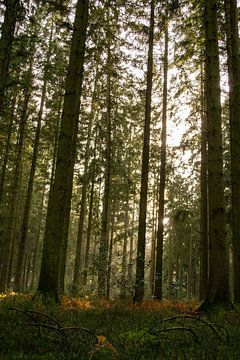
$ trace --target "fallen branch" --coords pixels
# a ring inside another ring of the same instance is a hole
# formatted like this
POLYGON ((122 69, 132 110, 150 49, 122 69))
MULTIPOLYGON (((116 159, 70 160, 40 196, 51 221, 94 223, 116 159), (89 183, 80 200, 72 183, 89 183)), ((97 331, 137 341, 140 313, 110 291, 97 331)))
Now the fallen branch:
POLYGON ((56 319, 49 315, 41 312, 40 311, 30 310, 15 308, 8 308, 9 310, 13 310, 24 314, 31 318, 34 322, 31 323, 27 323, 27 325, 32 326, 37 326, 41 331, 41 328, 45 328, 50 330, 55 331, 63 335, 65 334, 65 331, 72 330, 77 330, 89 333, 90 334, 94 337, 97 343, 98 339, 98 338, 94 331, 90 329, 82 327, 63 327, 56 319), (56 326, 38 321, 33 315, 33 314, 40 315, 44 317, 49 320, 53 321, 53 323, 57 325, 56 326))
MULTIPOLYGON (((221 335, 217 330, 215 327, 223 328, 225 330, 226 336, 227 337, 228 337, 228 333, 225 327, 219 324, 213 323, 210 322, 202 319, 201 318, 190 315, 178 315, 170 317, 164 319, 160 321, 156 324, 152 325, 153 326, 149 328, 149 331, 150 333, 162 330, 160 329, 155 329, 164 323, 169 322, 174 320, 185 319, 189 319, 198 321, 210 328, 213 331, 220 341, 221 341, 225 340, 221 337, 221 335)), ((185 328, 184 326, 182 329, 185 328)))
POLYGON ((179 331, 179 330, 183 331, 187 331, 193 334, 194 338, 195 338, 196 342, 199 342, 199 338, 198 335, 193 329, 185 327, 173 327, 171 328, 159 329, 151 332, 150 334, 154 335, 164 332, 175 331, 179 331))

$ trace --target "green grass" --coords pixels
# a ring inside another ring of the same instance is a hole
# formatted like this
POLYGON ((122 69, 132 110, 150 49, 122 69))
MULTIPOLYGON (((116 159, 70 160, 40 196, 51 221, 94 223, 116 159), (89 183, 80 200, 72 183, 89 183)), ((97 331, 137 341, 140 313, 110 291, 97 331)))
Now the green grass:
POLYGON ((52 305, 46 306, 39 300, 32 301, 26 297, 17 296, 0 299, 0 360, 29 359, 60 359, 100 359, 104 360, 113 359, 151 360, 166 359, 186 359, 193 360, 222 359, 227 360, 240 359, 240 319, 238 313, 227 313, 223 311, 209 315, 208 320, 205 316, 202 321, 183 317, 184 311, 166 307, 155 309, 137 309, 133 310, 117 304, 109 308, 99 305, 88 309, 68 306, 63 307, 52 305), (55 320, 63 327, 77 327, 78 329, 64 330, 57 330, 58 325, 55 320), (29 315, 9 308, 26 310, 29 315), (172 320, 162 321, 169 317, 174 317, 172 320), (49 318, 38 313, 49 314, 49 318), (86 331, 80 328, 90 329, 92 333, 86 331), (183 316, 178 319, 173 316, 183 316), (44 326, 38 327, 41 322, 44 326), (168 329, 179 328, 174 330, 168 329))

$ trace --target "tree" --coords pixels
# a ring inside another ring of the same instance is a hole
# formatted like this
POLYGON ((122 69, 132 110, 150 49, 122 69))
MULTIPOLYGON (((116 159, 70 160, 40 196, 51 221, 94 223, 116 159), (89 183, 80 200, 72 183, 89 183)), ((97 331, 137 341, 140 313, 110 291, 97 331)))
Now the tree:
POLYGON ((240 70, 239 47, 238 16, 237 0, 225 0, 225 23, 227 46, 228 75, 229 81, 229 97, 230 119, 230 132, 231 154, 231 177, 232 199, 232 240, 234 256, 234 298, 236 302, 240 303, 240 164, 239 160, 240 156, 240 145, 239 141, 240 137, 240 70))
POLYGON ((9 288, 10 280, 15 273, 15 261, 17 252, 18 244, 16 233, 16 227, 18 215, 19 199, 21 179, 21 175, 23 158, 24 143, 26 128, 28 117, 28 109, 30 98, 32 94, 32 80, 33 74, 32 70, 33 66, 33 58, 35 50, 35 44, 32 42, 30 53, 29 66, 24 75, 24 79, 23 100, 19 122, 18 139, 16 146, 16 157, 14 167, 12 183, 11 185, 10 198, 7 211, 6 227, 4 233, 4 238, 3 251, 6 270, 3 275, 2 285, 3 289, 9 288))
POLYGON ((84 57, 89 4, 88 0, 78 0, 76 10, 68 70, 66 81, 63 110, 61 124, 57 156, 55 176, 52 187, 52 198, 48 210, 44 240, 42 260, 38 290, 43 295, 54 299, 59 302, 60 280, 61 250, 67 240, 64 236, 66 236, 65 223, 69 223, 71 197, 69 193, 73 179, 73 172, 74 162, 72 158, 76 145, 76 134, 79 108, 82 86, 84 57))
POLYGON ((205 0, 205 44, 206 66, 206 105, 208 152, 208 183, 209 205, 209 279, 207 293, 205 298, 199 309, 204 311, 217 305, 229 305, 231 302, 229 284, 229 268, 228 249, 226 241, 225 215, 224 200, 223 169, 222 141, 221 124, 220 86, 219 63, 218 37, 217 16, 217 0, 205 0))
POLYGON ((200 202, 200 274, 199 293, 199 297, 201 301, 206 297, 208 282, 208 211, 207 176, 207 129, 205 107, 204 74, 203 67, 202 65, 201 78, 201 161, 200 184, 201 193, 200 202))
POLYGON ((4 2, 6 7, 4 17, 4 21, 2 25, 1 33, 0 46, 0 115, 2 115, 4 97, 4 93, 7 83, 9 66, 12 48, 14 37, 14 33, 17 19, 20 9, 20 4, 19 0, 6 0, 4 2))
POLYGON ((33 149, 32 161, 28 183, 26 199, 24 209, 23 217, 20 234, 20 239, 18 248, 17 263, 16 273, 15 286, 18 291, 21 291, 23 287, 24 261, 26 256, 26 252, 27 234, 29 223, 31 206, 33 190, 35 175, 37 164, 39 150, 41 130, 42 120, 44 107, 46 99, 47 91, 47 83, 49 68, 50 58, 52 50, 53 24, 53 21, 50 32, 50 37, 48 47, 45 68, 43 76, 43 81, 39 112, 37 116, 37 124, 34 142, 33 149))
POLYGON ((106 135, 105 156, 104 183, 103 204, 101 220, 101 231, 99 249, 99 258, 98 281, 98 295, 101 299, 107 296, 107 273, 108 251, 108 246, 109 222, 110 200, 111 178, 111 162, 112 156, 111 152, 112 138, 112 107, 111 84, 111 41, 109 29, 110 23, 110 8, 111 2, 108 0, 107 5, 107 30, 106 34, 107 38, 107 86, 106 102, 107 100, 106 109, 106 135))
POLYGON ((137 251, 136 274, 136 282, 135 287, 134 302, 140 301, 143 299, 144 293, 145 252, 146 234, 146 223, 147 201, 148 176, 149 166, 149 154, 150 132, 151 110, 152 77, 153 61, 153 50, 154 28, 154 22, 155 0, 151 0, 151 10, 149 30, 149 37, 148 41, 149 45, 148 54, 147 79, 146 99, 145 108, 145 113, 144 134, 142 156, 141 188, 140 193, 139 215, 138 236, 137 251))
POLYGON ((169 41, 168 30, 168 15, 167 12, 164 16, 164 61, 163 68, 164 66, 163 83, 163 103, 162 118, 161 141, 161 156, 160 173, 159 196, 158 220, 157 239, 156 262, 155 288, 154 294, 157 300, 162 300, 162 273, 163 247, 164 225, 164 215, 165 199, 166 165, 166 141, 167 119, 167 95, 168 87, 167 89, 168 75, 168 45, 169 41))
POLYGON ((91 111, 89 117, 89 122, 88 127, 86 149, 84 163, 84 169, 82 185, 81 198, 80 212, 79 216, 78 229, 76 250, 76 254, 74 266, 73 290, 74 293, 78 294, 80 289, 81 283, 81 258, 83 242, 84 222, 85 218, 85 214, 87 195, 87 190, 89 179, 89 170, 90 148, 90 144, 92 137, 92 133, 93 121, 95 113, 95 108, 97 85, 98 75, 98 71, 96 70, 93 93, 92 96, 91 111))

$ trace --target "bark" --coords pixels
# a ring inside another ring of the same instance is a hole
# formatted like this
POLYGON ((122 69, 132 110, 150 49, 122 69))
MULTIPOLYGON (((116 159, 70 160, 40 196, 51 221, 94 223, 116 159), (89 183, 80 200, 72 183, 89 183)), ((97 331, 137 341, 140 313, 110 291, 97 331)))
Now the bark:
POLYGON ((47 88, 47 80, 49 64, 51 54, 52 42, 53 28, 53 24, 52 26, 50 36, 49 43, 46 60, 45 71, 43 78, 43 82, 40 106, 37 119, 37 124, 34 142, 33 149, 32 161, 28 183, 27 193, 24 210, 23 217, 20 234, 20 238, 18 252, 17 266, 16 273, 15 286, 17 291, 21 291, 23 287, 23 282, 24 264, 26 251, 27 237, 27 233, 28 231, 30 214, 32 198, 34 182, 39 150, 41 131, 42 119, 44 106, 46 98, 47 88))
MULTIPOLYGON (((107 36, 108 40, 107 49, 107 103, 106 126, 106 139, 105 172, 103 202, 102 216, 101 221, 101 231, 99 249, 99 258, 98 281, 98 294, 99 298, 105 298, 107 295, 107 284, 108 262, 108 245, 109 223, 109 211, 110 199, 111 177, 111 153, 112 131, 111 110, 112 110, 111 87, 111 52, 110 48, 111 44, 109 30, 107 32, 107 36)), ((110 0, 108 0, 108 29, 110 25, 109 22, 110 0)))
MULTIPOLYGON (((133 207, 131 219, 131 229, 129 251, 128 271, 128 286, 132 288, 133 288, 133 272, 134 258, 133 260, 134 254, 134 232, 135 216, 135 212, 134 205, 133 206, 133 207)), ((135 199, 133 199, 133 204, 136 204, 135 203, 135 199)), ((132 295, 134 295, 133 292, 132 290, 132 295)))
MULTIPOLYGON (((16 252, 17 240, 15 235, 16 231, 16 222, 18 205, 20 186, 21 174, 22 158, 23 152, 25 131, 28 115, 27 111, 30 98, 31 94, 31 87, 30 83, 27 83, 24 93, 24 97, 20 120, 19 122, 18 139, 16 153, 16 158, 14 168, 9 204, 7 212, 6 227, 4 237, 4 241, 5 241, 3 250, 5 262, 5 266, 6 271, 4 272, 1 284, 4 292, 9 285, 9 280, 11 277, 11 275, 14 271, 12 267, 12 260, 10 259, 15 259, 16 252)), ((31 63, 28 75, 29 76, 29 80, 31 83, 32 69, 32 65, 31 63)))
POLYGON ((108 249, 109 247, 108 258, 108 266, 107 271, 106 288, 106 298, 108 301, 110 297, 111 281, 112 266, 113 248, 113 240, 115 224, 115 208, 113 211, 111 226, 110 237, 109 244, 108 249))
POLYGON ((84 264, 83 281, 83 285, 86 289, 88 275, 89 261, 90 242, 91 238, 92 231, 92 227, 93 207, 94 193, 95 179, 94 181, 95 173, 95 169, 93 169, 92 177, 91 182, 91 187, 89 205, 88 222, 86 238, 86 244, 85 255, 84 264))
POLYGON ((153 183, 154 181, 153 190, 153 195, 152 216, 152 223, 151 244, 151 264, 149 278, 150 282, 151 296, 153 297, 154 295, 155 283, 156 253, 156 248, 157 228, 157 220, 156 216, 157 212, 158 196, 159 195, 157 190, 159 185, 159 173, 158 168, 155 174, 154 172, 154 178, 153 183))
POLYGON ((32 289, 36 287, 38 282, 40 262, 40 258, 42 247, 42 242, 40 238, 41 234, 41 228, 43 219, 44 201, 46 193, 46 184, 44 183, 42 191, 41 199, 38 210, 38 222, 36 236, 34 244, 33 254, 32 267, 32 275, 30 288, 32 289))
MULTIPOLYGON (((58 282, 59 286, 59 295, 62 295, 64 293, 65 283, 66 264, 67 260, 67 251, 69 232, 70 221, 71 203, 73 184, 74 169, 74 165, 76 160, 77 150, 76 146, 72 148, 72 153, 71 157, 72 165, 69 170, 68 177, 68 184, 66 188, 65 200, 67 205, 65 209, 65 216, 63 216, 63 224, 62 241, 60 246, 59 259, 59 278, 58 282)), ((75 120, 75 128, 73 131, 74 136, 73 137, 73 143, 77 144, 77 132, 78 126, 79 112, 77 112, 75 120)), ((80 107, 80 99, 79 101, 78 110, 80 107)))
POLYGON ((223 168, 222 144, 221 121, 220 86, 219 63, 218 38, 217 29, 217 0, 209 0, 205 2, 205 42, 206 64, 206 110, 208 129, 208 183, 209 205, 209 278, 207 295, 200 309, 205 310, 213 307, 217 305, 221 305, 225 306, 231 304, 229 285, 229 260, 228 249, 226 241, 225 214, 224 201, 223 168))
POLYGON ((208 282, 208 206, 207 183, 207 129, 205 107, 205 102, 204 79, 203 72, 202 70, 201 79, 201 162, 200 185, 201 190, 200 211, 200 273, 199 296, 200 300, 202 300, 206 297, 208 282))
POLYGON ((9 158, 9 154, 11 146, 12 129, 13 127, 15 115, 15 109, 17 97, 17 93, 15 93, 12 103, 12 107, 11 112, 9 116, 9 120, 7 136, 6 143, 5 151, 3 157, 3 161, 1 173, 0 182, 0 205, 1 207, 3 196, 3 192, 4 188, 5 178, 7 167, 8 162, 9 158))
POLYGON ((127 247, 128 243, 129 223, 129 192, 127 189, 127 197, 125 206, 124 225, 124 232, 123 247, 123 251, 121 269, 121 284, 120 295, 121 299, 125 299, 126 298, 127 280, 126 282, 127 268, 127 247))
POLYGON ((234 275, 234 298, 236 302, 240 303, 240 160, 239 162, 240 156, 240 69, 239 46, 238 19, 238 15, 237 0, 225 0, 225 12, 226 24, 225 24, 227 39, 228 72, 229 84, 229 96, 230 118, 231 166, 232 203, 232 235, 233 253, 234 275))
POLYGON ((6 87, 8 76, 9 65, 11 56, 13 42, 14 38, 14 34, 17 18, 18 13, 20 8, 19 0, 5 0, 6 8, 4 16, 4 21, 2 25, 1 31, 0 48, 0 116, 2 115, 4 98, 4 92, 6 87))
POLYGON ((73 162, 72 155, 76 147, 76 119, 79 109, 79 104, 81 96, 83 75, 83 69, 85 46, 88 17, 88 8, 89 4, 88 0, 78 0, 76 10, 73 35, 71 44, 70 59, 66 81, 66 86, 58 147, 55 176, 52 187, 52 193, 46 221, 46 227, 44 239, 42 260, 38 290, 41 293, 46 297, 54 298, 58 303, 60 294, 60 286, 59 282, 60 278, 60 269, 62 256, 61 252, 67 239, 62 238, 66 235, 66 226, 69 222, 71 197, 69 197, 69 192, 73 179, 73 162))
POLYGON ((89 170, 90 148, 91 139, 92 131, 92 126, 95 113, 95 107, 97 84, 98 75, 96 72, 95 79, 94 88, 92 98, 91 111, 89 120, 88 129, 86 148, 85 157, 83 178, 81 199, 80 212, 79 216, 78 229, 76 249, 76 254, 74 266, 73 288, 73 292, 75 295, 78 294, 81 286, 81 265, 82 255, 83 239, 84 225, 86 204, 88 183, 89 183, 89 170))
POLYGON ((147 84, 146 95, 145 112, 144 135, 142 157, 141 185, 140 196, 139 215, 138 238, 137 251, 136 274, 135 292, 133 301, 135 302, 143 300, 144 294, 144 278, 145 254, 146 232, 147 197, 148 180, 149 158, 150 128, 151 116, 151 104, 152 82, 153 56, 153 49, 154 27, 154 19, 155 1, 153 0, 151 2, 151 14, 150 19, 149 40, 148 60, 147 71, 147 84))
POLYGON ((161 141, 161 157, 160 172, 159 195, 158 222, 157 237, 156 262, 155 288, 154 296, 158 300, 162 300, 162 286, 163 254, 163 248, 164 226, 165 188, 166 178, 166 142, 167 120, 167 96, 168 88, 167 84, 168 78, 168 41, 169 43, 168 34, 168 24, 167 15, 166 13, 164 32, 164 42, 165 46, 164 51, 164 59, 163 98, 162 122, 161 141))

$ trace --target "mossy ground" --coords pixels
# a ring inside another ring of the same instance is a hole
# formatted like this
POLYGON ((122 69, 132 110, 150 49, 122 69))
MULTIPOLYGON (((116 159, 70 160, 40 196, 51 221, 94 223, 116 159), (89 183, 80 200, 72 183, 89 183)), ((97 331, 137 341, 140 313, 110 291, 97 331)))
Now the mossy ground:
POLYGON ((30 296, 15 295, 1 298, 0 303, 0 360, 29 359, 81 359, 85 360, 90 359, 131 359, 135 360, 182 359, 194 360, 209 359, 240 360, 240 317, 238 312, 231 312, 219 311, 202 318, 206 323, 190 318, 184 318, 184 313, 196 317, 193 312, 194 304, 180 304, 145 302, 139 307, 132 309, 131 305, 118 303, 98 302, 93 303, 89 301, 76 299, 64 299, 61 307, 52 304, 44 305, 39 299, 31 300, 30 296), (172 316, 172 320, 162 321, 172 316), (40 313, 50 315, 48 318, 40 313), (70 326, 73 329, 62 329, 70 326))

